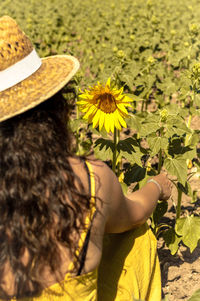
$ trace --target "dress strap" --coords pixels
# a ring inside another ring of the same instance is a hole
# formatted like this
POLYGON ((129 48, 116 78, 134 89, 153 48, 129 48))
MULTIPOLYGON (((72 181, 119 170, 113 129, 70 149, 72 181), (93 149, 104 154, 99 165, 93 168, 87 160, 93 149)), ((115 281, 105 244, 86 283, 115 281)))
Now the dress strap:
MULTIPOLYGON (((89 190, 91 198, 90 199, 90 211, 88 215, 86 216, 85 221, 85 228, 81 234, 80 237, 79 241, 78 248, 76 251, 76 255, 79 256, 80 260, 80 265, 77 276, 81 274, 82 269, 83 269, 87 253, 88 246, 90 237, 91 229, 96 213, 95 191, 95 179, 93 170, 92 165, 88 161, 84 161, 85 167, 87 171, 88 176, 89 190)), ((74 265, 73 261, 69 266, 69 271, 70 269, 72 270, 74 266, 74 265)))
POLYGON ((89 182, 90 196, 91 194, 90 204, 91 208, 90 215, 90 219, 92 219, 95 211, 96 211, 95 196, 95 179, 94 175, 93 168, 90 162, 86 160, 85 163, 86 168, 87 170, 89 182))

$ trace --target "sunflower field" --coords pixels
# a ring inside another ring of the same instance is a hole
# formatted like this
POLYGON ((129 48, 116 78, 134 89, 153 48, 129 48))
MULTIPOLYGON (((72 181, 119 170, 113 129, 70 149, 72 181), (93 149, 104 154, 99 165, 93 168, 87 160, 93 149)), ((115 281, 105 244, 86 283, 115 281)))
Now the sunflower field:
POLYGON ((150 176, 158 174, 163 168, 167 171, 176 191, 176 196, 173 200, 174 219, 169 223, 163 222, 163 217, 168 211, 168 202, 159 202, 157 207, 150 220, 151 227, 157 237, 162 236, 172 255, 176 253, 182 242, 192 251, 196 248, 200 239, 200 218, 197 204, 200 196, 200 188, 192 187, 191 180, 200 178, 200 135, 200 8, 198 0, 184 0, 180 2, 171 0, 65 0, 23 0, 0 0, 0 16, 7 14, 15 19, 32 40, 41 57, 58 54, 71 54, 79 59, 81 67, 70 87, 78 102, 76 114, 70 124, 76 138, 75 150, 78 155, 92 154, 108 163, 119 178, 124 192, 142 187, 150 176), (190 199, 191 208, 190 212, 184 210, 182 204, 183 194, 190 199))

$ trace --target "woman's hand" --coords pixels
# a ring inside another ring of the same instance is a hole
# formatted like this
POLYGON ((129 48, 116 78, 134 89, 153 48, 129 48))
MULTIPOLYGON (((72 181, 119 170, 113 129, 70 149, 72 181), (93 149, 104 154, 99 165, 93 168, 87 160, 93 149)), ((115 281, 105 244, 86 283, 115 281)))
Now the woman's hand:
POLYGON ((168 175, 167 174, 163 172, 158 175, 151 178, 152 179, 158 183, 161 189, 160 194, 160 195, 159 199, 162 200, 168 200, 171 194, 172 186, 172 182, 168 179, 168 175))

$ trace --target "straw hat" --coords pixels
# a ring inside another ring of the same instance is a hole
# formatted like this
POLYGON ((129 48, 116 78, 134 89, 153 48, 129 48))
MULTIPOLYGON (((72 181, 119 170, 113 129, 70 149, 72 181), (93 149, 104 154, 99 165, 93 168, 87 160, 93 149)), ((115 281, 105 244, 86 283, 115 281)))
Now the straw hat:
POLYGON ((20 28, 14 20, 8 16, 4 16, 0 18, 0 122, 4 121, 14 116, 24 112, 36 106, 52 96, 65 86, 74 75, 79 68, 79 63, 77 59, 71 56, 65 55, 59 55, 43 58, 39 58, 30 40, 20 28))

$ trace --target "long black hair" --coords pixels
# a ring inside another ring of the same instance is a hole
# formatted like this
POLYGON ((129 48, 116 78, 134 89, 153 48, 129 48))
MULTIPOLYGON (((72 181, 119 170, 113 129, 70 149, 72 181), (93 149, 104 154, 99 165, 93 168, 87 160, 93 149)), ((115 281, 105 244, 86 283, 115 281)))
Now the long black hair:
POLYGON ((83 188, 81 181, 74 173, 67 158, 72 155, 71 150, 71 134, 68 128, 69 113, 71 107, 60 92, 42 104, 20 115, 0 123, 0 298, 7 299, 12 297, 6 290, 4 286, 5 267, 8 266, 12 273, 14 281, 15 296, 19 298, 38 294, 44 287, 40 279, 40 269, 41 265, 47 264, 53 273, 59 268, 59 251, 57 246, 58 242, 68 249, 73 257, 77 248, 78 240, 71 234, 75 232, 79 237, 81 229, 84 225, 84 212, 89 209, 90 196, 82 189, 81 194, 75 186, 75 180, 79 182, 79 186, 83 188), (25 266, 21 259, 25 249, 29 252, 28 262, 25 266))

